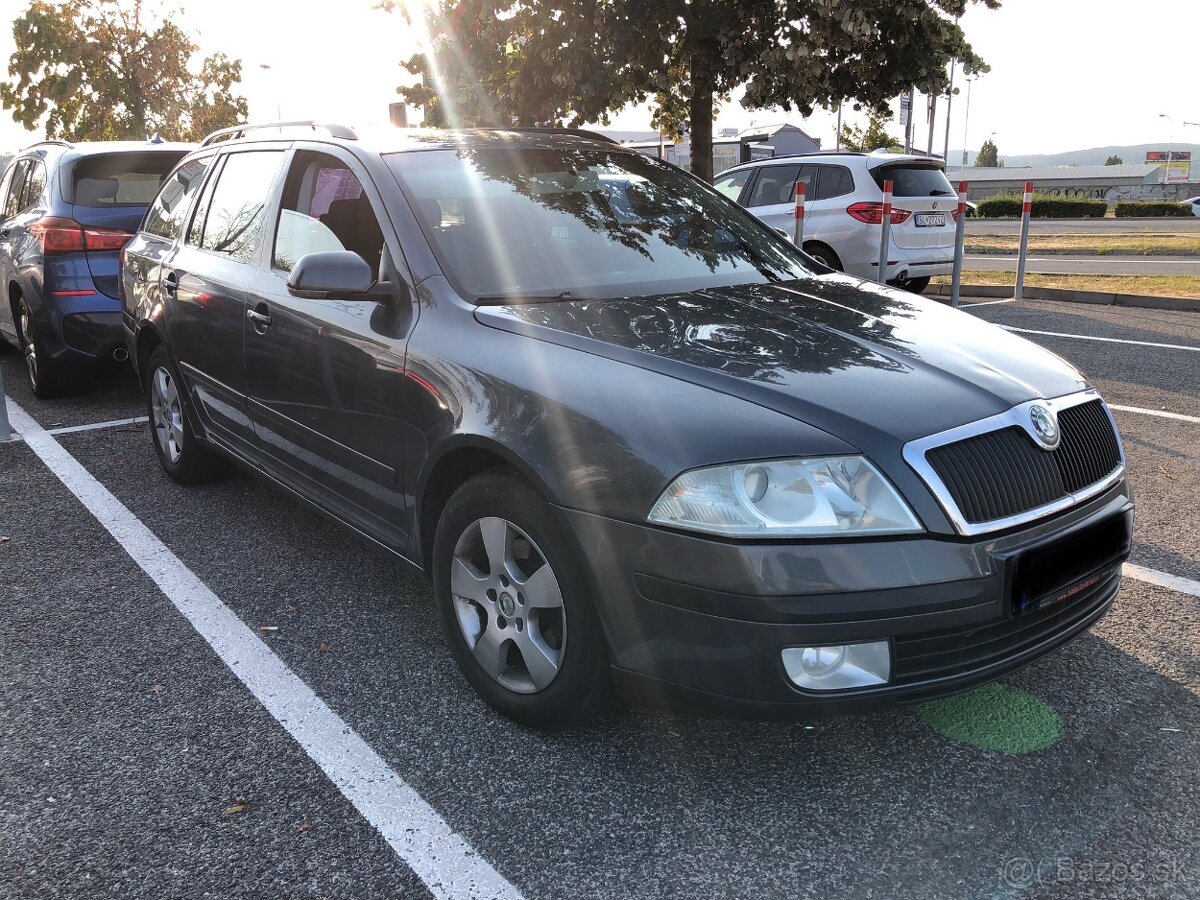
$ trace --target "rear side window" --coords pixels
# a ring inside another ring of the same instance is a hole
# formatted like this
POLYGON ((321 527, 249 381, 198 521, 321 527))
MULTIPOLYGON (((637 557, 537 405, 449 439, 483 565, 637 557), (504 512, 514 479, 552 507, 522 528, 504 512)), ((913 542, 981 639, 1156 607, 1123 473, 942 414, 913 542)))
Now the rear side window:
POLYGON ((889 179, 893 181, 893 197, 915 197, 948 196, 955 194, 952 186, 940 168, 924 166, 918 167, 899 165, 889 165, 875 168, 871 174, 881 189, 885 180, 889 179))
POLYGON ((814 199, 820 200, 833 198, 851 193, 854 189, 853 177, 849 169, 843 166, 831 165, 821 165, 817 191, 814 199))
POLYGON ((20 204, 20 209, 25 210, 34 206, 42 200, 46 181, 46 176, 44 164, 34 159, 30 164, 23 193, 20 204))
POLYGON ((182 238, 188 208, 201 185, 212 162, 212 156, 189 160, 171 175, 149 208, 142 230, 170 239, 182 238))
POLYGON ((271 188, 283 158, 283 150, 268 150, 232 153, 227 158, 203 209, 198 210, 188 237, 202 248, 229 255, 244 261, 251 261, 262 230, 265 208, 271 188))
POLYGON ((4 204, 3 215, 5 219, 13 217, 21 211, 20 201, 24 190, 26 178, 30 164, 29 159, 17 161, 14 167, 8 187, 8 191, 3 200, 4 204))
POLYGON ((810 186, 816 177, 817 165, 789 165, 765 166, 760 168, 750 197, 746 205, 753 207, 792 202, 794 198, 796 180, 805 180, 810 186))
POLYGON ((126 206, 147 206, 153 201, 163 181, 184 155, 184 151, 174 152, 159 151, 142 153, 132 152, 99 154, 82 157, 72 167, 69 183, 70 195, 67 199, 76 205, 96 208, 126 206))

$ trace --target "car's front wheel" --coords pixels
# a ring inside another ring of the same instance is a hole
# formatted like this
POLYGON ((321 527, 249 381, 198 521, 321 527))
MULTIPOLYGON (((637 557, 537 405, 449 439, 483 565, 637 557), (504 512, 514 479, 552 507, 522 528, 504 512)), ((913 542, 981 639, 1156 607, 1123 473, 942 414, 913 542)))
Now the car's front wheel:
POLYGON ((460 487, 448 501, 436 529, 433 559, 435 590, 444 632, 461 671, 480 695, 497 710, 524 725, 541 728, 561 728, 580 723, 598 712, 609 698, 609 670, 601 626, 581 567, 552 507, 525 480, 505 471, 490 471, 474 477, 460 487))
POLYGON ((198 440, 189 422, 182 397, 182 389, 165 347, 160 345, 152 352, 147 365, 145 387, 147 412, 155 449, 163 469, 175 481, 186 484, 208 481, 220 475, 224 471, 225 463, 198 440))

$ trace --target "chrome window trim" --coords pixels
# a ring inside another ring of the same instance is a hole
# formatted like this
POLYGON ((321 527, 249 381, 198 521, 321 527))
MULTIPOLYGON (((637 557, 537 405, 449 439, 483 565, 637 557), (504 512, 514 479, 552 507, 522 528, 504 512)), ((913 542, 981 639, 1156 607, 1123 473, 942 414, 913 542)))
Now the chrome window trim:
POLYGON ((1126 459, 1122 442, 1111 411, 1094 388, 1050 399, 1034 399, 1015 406, 1003 413, 906 443, 902 451, 904 459, 929 487, 959 534, 971 536, 1006 530, 1066 510, 1103 492, 1119 482, 1124 475, 1126 459), (1036 404, 1049 408, 1056 417, 1059 411, 1100 399, 1116 438, 1120 460, 1118 466, 1105 478, 1079 491, 1042 506, 1009 517, 974 524, 966 521, 945 484, 926 458, 928 450, 1013 426, 1022 427, 1040 447, 1041 441, 1033 429, 1030 411, 1036 404))

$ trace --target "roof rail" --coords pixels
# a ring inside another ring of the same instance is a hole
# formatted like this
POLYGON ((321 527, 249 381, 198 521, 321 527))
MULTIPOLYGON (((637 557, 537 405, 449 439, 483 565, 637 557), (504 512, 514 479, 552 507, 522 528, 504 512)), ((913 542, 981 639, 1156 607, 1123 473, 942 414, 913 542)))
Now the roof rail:
POLYGON ((70 147, 74 146, 72 143, 62 139, 46 139, 34 143, 22 149, 20 152, 24 152, 38 146, 47 145, 52 145, 70 147))
POLYGON ((620 144, 615 139, 597 132, 587 129, 564 127, 515 127, 501 127, 496 130, 524 133, 567 134, 591 139, 612 144, 620 144))
POLYGON ((357 140, 358 136, 351 128, 333 123, 326 124, 308 120, 297 120, 252 124, 243 124, 215 131, 206 136, 201 142, 201 146, 205 146, 225 140, 235 140, 254 130, 293 128, 307 128, 313 130, 323 129, 332 137, 349 140, 357 140))

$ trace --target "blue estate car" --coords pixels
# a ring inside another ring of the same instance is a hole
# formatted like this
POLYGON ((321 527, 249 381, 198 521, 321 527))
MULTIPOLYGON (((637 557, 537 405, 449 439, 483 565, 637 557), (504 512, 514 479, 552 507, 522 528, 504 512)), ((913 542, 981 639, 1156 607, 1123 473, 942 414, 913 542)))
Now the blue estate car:
POLYGON ((71 367, 85 366, 109 359, 126 360, 118 293, 120 255, 166 176, 192 145, 157 142, 98 142, 74 144, 63 141, 45 141, 26 148, 15 157, 0 179, 0 333, 23 350, 30 384, 37 397, 56 397, 67 386, 71 367))

